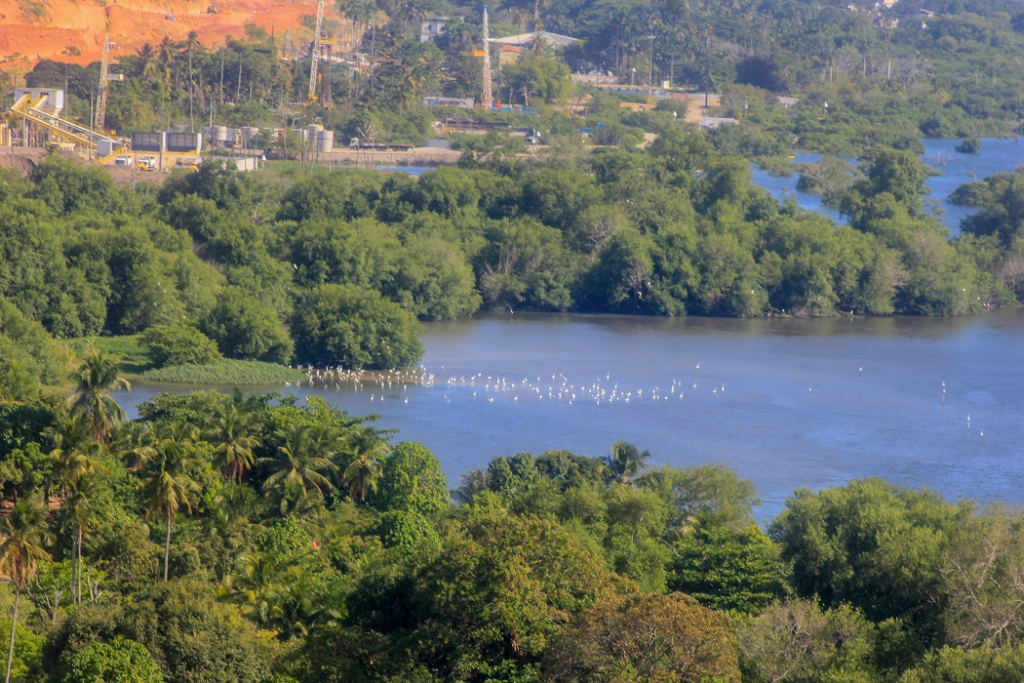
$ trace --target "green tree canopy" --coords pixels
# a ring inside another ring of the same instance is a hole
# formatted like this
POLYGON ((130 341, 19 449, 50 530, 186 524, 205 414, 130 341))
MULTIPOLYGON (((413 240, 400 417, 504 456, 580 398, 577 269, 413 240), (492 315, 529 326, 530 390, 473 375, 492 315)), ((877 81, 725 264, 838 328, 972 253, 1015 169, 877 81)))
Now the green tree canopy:
POLYGON ((292 330, 296 340, 296 356, 300 362, 308 362, 353 368, 386 369, 413 364, 422 357, 422 346, 417 337, 419 327, 414 317, 399 306, 385 299, 377 292, 350 285, 324 285, 300 295, 292 322, 292 330))

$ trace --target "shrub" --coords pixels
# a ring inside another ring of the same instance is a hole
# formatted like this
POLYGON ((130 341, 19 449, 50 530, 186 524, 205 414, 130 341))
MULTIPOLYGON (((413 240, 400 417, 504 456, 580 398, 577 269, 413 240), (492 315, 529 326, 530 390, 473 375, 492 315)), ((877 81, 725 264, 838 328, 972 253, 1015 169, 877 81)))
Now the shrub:
POLYGON ((222 359, 215 343, 195 328, 183 325, 156 325, 143 332, 142 340, 147 349, 147 355, 154 366, 161 367, 179 365, 203 365, 222 359))

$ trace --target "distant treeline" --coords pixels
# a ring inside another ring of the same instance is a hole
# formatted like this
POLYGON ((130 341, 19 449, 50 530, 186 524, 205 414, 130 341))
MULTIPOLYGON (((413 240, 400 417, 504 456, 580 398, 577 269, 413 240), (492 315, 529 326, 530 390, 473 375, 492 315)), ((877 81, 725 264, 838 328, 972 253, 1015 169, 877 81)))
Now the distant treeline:
POLYGON ((267 171, 246 176, 212 162, 170 178, 158 191, 147 185, 118 191, 101 168, 84 169, 59 155, 47 156, 26 180, 6 173, 0 189, 0 295, 13 305, 5 316, 5 338, 19 351, 10 355, 12 395, 24 397, 53 379, 61 351, 43 339, 141 333, 156 366, 234 359, 387 368, 416 362, 420 355, 417 320, 455 319, 485 308, 544 311, 591 311, 667 315, 698 314, 720 316, 887 314, 959 315, 1018 300, 1024 291, 1019 274, 1022 248, 1012 175, 993 186, 987 211, 964 224, 965 235, 951 242, 941 224, 922 209, 923 167, 911 152, 876 148, 865 160, 865 173, 837 198, 851 225, 838 228, 827 219, 774 199, 751 182, 747 161, 718 154, 703 134, 668 127, 647 151, 600 150, 586 155, 553 154, 530 161, 506 152, 505 138, 493 134, 464 156, 463 167, 432 170, 420 178, 363 171, 318 171, 288 178, 267 171), (42 351, 25 356, 27 334, 42 351))

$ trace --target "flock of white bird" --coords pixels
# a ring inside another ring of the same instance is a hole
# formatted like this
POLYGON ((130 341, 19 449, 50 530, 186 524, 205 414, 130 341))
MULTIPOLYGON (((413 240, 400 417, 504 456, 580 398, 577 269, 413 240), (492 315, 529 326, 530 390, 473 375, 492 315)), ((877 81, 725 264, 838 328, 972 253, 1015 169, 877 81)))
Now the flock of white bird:
MULTIPOLYGON (((593 380, 577 384, 561 373, 512 379, 505 375, 486 375, 482 372, 471 375, 439 375, 422 366, 384 371, 368 371, 338 367, 298 366, 306 375, 306 382, 285 383, 289 386, 330 387, 339 389, 351 387, 357 392, 370 391, 370 402, 399 401, 409 404, 408 386, 439 387, 444 389, 444 400, 449 403, 455 390, 472 390, 471 399, 492 403, 499 397, 517 403, 521 400, 553 401, 569 405, 584 401, 597 405, 646 401, 650 402, 683 401, 686 387, 694 394, 721 398, 726 390, 725 385, 714 383, 709 390, 699 380, 701 365, 696 363, 692 381, 673 378, 665 389, 658 385, 646 388, 626 388, 613 381, 611 373, 593 380), (394 391, 404 392, 397 399, 394 391)), ((941 383, 941 403, 946 403, 946 382, 941 383)), ((967 430, 971 431, 971 416, 967 414, 967 430)), ((858 367, 858 375, 863 376, 864 367, 858 367)), ((813 387, 808 386, 808 392, 813 393, 813 387)))
MULTIPOLYGON (((693 392, 698 392, 700 367, 699 362, 695 367, 693 382, 686 382, 673 378, 666 387, 626 388, 612 381, 611 373, 606 373, 604 378, 596 377, 593 381, 577 383, 560 373, 551 374, 550 378, 538 375, 512 379, 506 375, 486 375, 482 372, 471 375, 440 376, 421 365, 417 368, 374 372, 333 367, 320 368, 302 365, 298 368, 306 373, 306 382, 286 383, 290 386, 331 387, 338 389, 351 386, 356 392, 370 391, 370 401, 395 400, 394 391, 407 392, 410 385, 429 387, 441 387, 445 390, 444 399, 450 403, 450 393, 457 389, 471 390, 471 399, 492 402, 497 398, 509 398, 513 403, 522 400, 555 401, 572 405, 583 400, 597 404, 684 400, 686 385, 693 392)), ((714 384, 708 392, 714 399, 725 393, 726 386, 714 384)), ((402 396, 399 400, 409 403, 409 396, 402 396)))

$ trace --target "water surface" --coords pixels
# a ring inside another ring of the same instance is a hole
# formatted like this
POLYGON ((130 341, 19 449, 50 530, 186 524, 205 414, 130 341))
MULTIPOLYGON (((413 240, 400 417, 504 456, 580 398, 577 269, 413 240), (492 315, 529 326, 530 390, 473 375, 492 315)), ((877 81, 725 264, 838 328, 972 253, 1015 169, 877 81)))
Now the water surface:
MULTIPOLYGON (((494 456, 561 448, 588 455, 605 455, 613 442, 623 438, 651 451, 653 463, 681 466, 723 462, 755 483, 763 501, 758 515, 766 519, 775 515, 795 488, 837 485, 858 477, 880 476, 902 484, 935 488, 952 500, 963 497, 1024 503, 1024 312, 1013 310, 973 317, 942 319, 900 317, 828 320, 659 318, 600 315, 548 315, 484 316, 471 320, 426 325, 423 338, 428 385, 355 386, 331 381, 279 389, 300 395, 315 394, 354 414, 379 414, 378 426, 399 429, 396 439, 421 441, 438 456, 452 487, 469 468, 482 468, 494 456)), ((158 389, 139 385, 116 397, 123 403, 139 403, 158 389)))
MULTIPOLYGON (((1024 142, 1018 138, 999 139, 985 138, 978 154, 958 154, 954 149, 961 141, 952 139, 924 139, 923 161, 941 174, 928 177, 925 184, 930 193, 924 196, 926 208, 938 211, 953 236, 959 235, 960 222, 979 209, 954 205, 948 199, 950 194, 964 183, 982 179, 999 172, 1012 171, 1024 163, 1024 142)), ((776 177, 764 170, 752 168, 755 182, 780 200, 791 198, 801 207, 827 216, 838 223, 848 222, 835 209, 825 206, 816 194, 796 191, 798 176, 776 177)), ((795 156, 794 163, 816 163, 822 156, 818 154, 802 153, 795 156)), ((850 163, 856 166, 856 160, 850 159, 850 163)))

